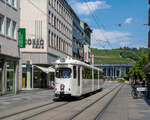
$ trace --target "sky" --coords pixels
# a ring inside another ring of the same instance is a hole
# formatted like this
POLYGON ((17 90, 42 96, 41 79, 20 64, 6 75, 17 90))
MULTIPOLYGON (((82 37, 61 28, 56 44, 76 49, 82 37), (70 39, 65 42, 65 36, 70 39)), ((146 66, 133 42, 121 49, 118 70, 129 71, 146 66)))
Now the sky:
POLYGON ((132 48, 134 47, 138 48, 143 47, 147 47, 148 37, 148 29, 149 29, 147 25, 143 25, 148 23, 148 8, 149 10, 148 0, 67 0, 68 2, 82 21, 86 22, 90 27, 93 31, 91 41, 91 47, 95 48, 104 49, 113 49, 123 47, 128 47, 132 48))

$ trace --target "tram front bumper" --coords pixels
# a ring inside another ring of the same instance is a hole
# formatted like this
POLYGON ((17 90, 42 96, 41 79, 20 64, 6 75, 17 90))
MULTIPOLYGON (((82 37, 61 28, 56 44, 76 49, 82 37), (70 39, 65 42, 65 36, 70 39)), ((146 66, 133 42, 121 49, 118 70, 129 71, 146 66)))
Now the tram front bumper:
POLYGON ((70 95, 71 95, 71 92, 65 91, 55 91, 55 96, 57 97, 61 95, 61 96, 70 95))

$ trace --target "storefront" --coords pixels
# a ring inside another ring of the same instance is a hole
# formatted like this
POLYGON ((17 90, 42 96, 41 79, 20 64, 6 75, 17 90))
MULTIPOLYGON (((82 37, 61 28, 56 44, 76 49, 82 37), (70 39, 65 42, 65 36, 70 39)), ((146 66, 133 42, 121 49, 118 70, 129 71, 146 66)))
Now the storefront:
POLYGON ((6 81, 6 87, 7 91, 6 89, 7 93, 14 93, 15 87, 14 89, 15 83, 15 65, 17 64, 13 61, 7 61, 6 64, 6 76, 7 74, 6 81))
POLYGON ((32 65, 22 65, 22 89, 24 90, 28 90, 38 88, 49 88, 49 86, 52 80, 53 82, 54 80, 54 71, 55 71, 52 67, 50 71, 50 67, 43 67, 32 65))
POLYGON ((17 89, 18 75, 18 66, 17 62, 18 64, 18 59, 11 58, 3 55, 2 57, 1 55, 0 62, 0 94, 15 94, 17 92, 18 88, 17 89))

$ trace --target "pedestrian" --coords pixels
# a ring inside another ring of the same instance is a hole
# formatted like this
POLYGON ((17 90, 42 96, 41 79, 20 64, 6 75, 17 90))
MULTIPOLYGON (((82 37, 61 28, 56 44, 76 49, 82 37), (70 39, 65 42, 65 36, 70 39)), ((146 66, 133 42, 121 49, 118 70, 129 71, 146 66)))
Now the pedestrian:
POLYGON ((134 88, 134 81, 132 79, 131 83, 131 87, 134 88))

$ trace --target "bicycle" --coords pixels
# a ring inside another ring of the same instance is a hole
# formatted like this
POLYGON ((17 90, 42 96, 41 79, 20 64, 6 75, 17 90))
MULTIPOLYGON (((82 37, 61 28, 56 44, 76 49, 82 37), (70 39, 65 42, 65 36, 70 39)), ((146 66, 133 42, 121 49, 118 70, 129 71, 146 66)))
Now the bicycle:
POLYGON ((144 92, 146 91, 146 87, 139 87, 135 88, 132 88, 131 95, 134 99, 141 98, 145 97, 144 96, 144 92))

